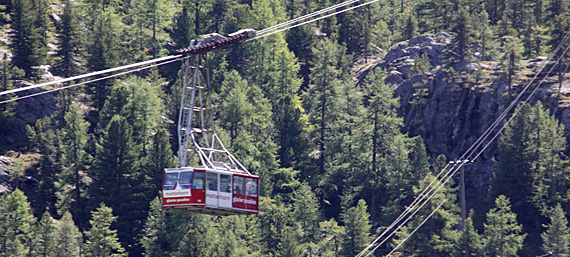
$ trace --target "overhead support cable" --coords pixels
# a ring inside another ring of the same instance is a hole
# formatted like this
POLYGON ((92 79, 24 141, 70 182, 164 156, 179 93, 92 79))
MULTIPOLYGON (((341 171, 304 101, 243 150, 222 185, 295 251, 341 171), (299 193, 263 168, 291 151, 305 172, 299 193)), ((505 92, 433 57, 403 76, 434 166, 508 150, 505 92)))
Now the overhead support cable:
POLYGON ((132 64, 103 70, 89 73, 71 77, 59 80, 42 83, 20 88, 4 91, 0 92, 0 96, 10 94, 26 91, 33 89, 45 87, 63 83, 68 82, 89 78, 94 76, 98 76, 110 73, 138 67, 155 63, 163 62, 174 59, 182 57, 182 55, 172 55, 142 62, 132 64))
POLYGON ((358 2, 363 0, 349 0, 321 10, 299 17, 268 28, 261 30, 260 29, 257 33, 258 35, 262 35, 273 30, 274 30, 305 20, 333 10, 358 2))
POLYGON ((259 39, 277 33, 289 30, 303 25, 311 23, 342 13, 374 3, 379 1, 381 0, 374 0, 369 2, 352 7, 336 12, 317 18, 304 22, 288 27, 283 28, 278 30, 272 31, 268 33, 264 33, 253 38, 246 40, 246 42, 247 42, 259 39))
MULTIPOLYGON (((86 81, 71 85, 57 88, 50 90, 44 91, 37 93, 19 97, 3 101, 0 102, 0 105, 21 100, 38 96, 55 92, 75 87, 91 83, 108 79, 121 76, 132 73, 152 68, 171 63, 176 62, 188 58, 187 56, 182 58, 176 59, 144 67, 127 71, 120 73, 118 73, 104 77, 97 78, 92 80, 86 81)), ((57 81, 56 85, 63 82, 57 81)))

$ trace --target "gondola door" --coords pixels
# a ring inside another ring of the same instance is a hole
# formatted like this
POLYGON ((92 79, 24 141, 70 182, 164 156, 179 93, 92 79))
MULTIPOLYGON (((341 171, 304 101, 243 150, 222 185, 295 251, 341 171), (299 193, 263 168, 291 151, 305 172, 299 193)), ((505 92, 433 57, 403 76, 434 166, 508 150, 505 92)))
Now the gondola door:
POLYGON ((218 199, 219 201, 218 184, 218 175, 219 174, 208 171, 206 173, 206 205, 210 206, 215 207, 219 206, 218 199))

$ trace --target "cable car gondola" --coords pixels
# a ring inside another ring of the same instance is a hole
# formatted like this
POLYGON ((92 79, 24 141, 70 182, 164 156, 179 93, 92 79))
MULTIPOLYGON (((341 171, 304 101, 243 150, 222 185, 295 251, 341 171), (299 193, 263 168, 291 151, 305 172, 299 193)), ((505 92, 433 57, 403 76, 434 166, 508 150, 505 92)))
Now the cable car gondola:
POLYGON ((184 168, 166 168, 163 175, 163 210, 177 210, 223 216, 245 214, 258 214, 258 183, 259 177, 252 175, 212 169, 186 167, 184 168))

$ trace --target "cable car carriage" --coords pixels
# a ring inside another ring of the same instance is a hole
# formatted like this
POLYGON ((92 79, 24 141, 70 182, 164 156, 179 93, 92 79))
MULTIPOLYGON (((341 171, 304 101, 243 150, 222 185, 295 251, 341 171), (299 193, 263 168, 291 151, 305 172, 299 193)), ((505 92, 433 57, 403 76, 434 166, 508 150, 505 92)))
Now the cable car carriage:
POLYGON ((236 215, 241 214, 258 214, 258 183, 259 177, 254 175, 235 173, 221 170, 200 168, 184 167, 186 168, 171 168, 165 169, 163 176, 163 210, 177 210, 201 213, 220 216, 236 215))

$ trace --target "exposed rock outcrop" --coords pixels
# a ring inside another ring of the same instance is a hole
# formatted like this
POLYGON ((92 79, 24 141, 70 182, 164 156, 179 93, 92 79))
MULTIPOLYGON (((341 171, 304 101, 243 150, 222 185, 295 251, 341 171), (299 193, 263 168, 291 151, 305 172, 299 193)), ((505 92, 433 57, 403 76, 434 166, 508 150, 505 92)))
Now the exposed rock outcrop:
MULTIPOLYGON (((424 140, 429 154, 433 157, 443 153, 450 160, 455 160, 461 157, 471 146, 494 122, 522 89, 545 63, 546 59, 542 57, 519 64, 524 71, 532 76, 517 74, 513 86, 513 92, 509 93, 509 88, 505 79, 500 76, 502 73, 497 63, 489 62, 482 64, 475 62, 450 63, 446 48, 452 37, 446 33, 440 33, 436 35, 422 35, 398 44, 391 48, 384 58, 371 67, 368 71, 360 71, 358 79, 362 81, 371 69, 382 68, 387 74, 385 82, 395 85, 395 95, 400 98, 401 106, 399 112, 404 118, 405 128, 411 136, 420 135, 424 140), (431 68, 423 74, 411 74, 411 69, 414 64, 414 58, 425 53, 429 57, 431 68)), ((482 154, 472 166, 466 168, 468 189, 473 196, 487 195, 494 166, 493 159, 497 152, 497 143, 495 140, 482 154)), ((540 99, 566 126, 566 136, 570 128, 570 101, 560 101, 552 95, 558 91, 558 86, 551 81, 542 85, 530 102, 531 104, 540 99)), ((561 90, 562 94, 570 95, 570 85, 566 81, 561 90)))

